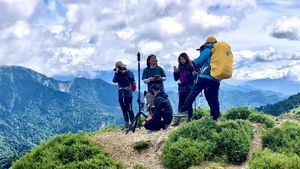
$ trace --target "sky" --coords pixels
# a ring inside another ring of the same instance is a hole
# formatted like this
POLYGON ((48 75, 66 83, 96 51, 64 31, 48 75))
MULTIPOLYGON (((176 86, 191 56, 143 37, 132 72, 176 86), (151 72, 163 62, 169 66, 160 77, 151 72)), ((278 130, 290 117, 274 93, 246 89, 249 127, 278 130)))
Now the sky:
POLYGON ((121 60, 131 69, 137 69, 136 53, 141 51, 141 67, 145 67, 145 61, 148 55, 153 54, 157 55, 158 63, 167 71, 171 71, 173 65, 177 65, 177 59, 180 53, 185 52, 194 60, 200 54, 195 50, 203 43, 208 36, 215 36, 218 41, 224 41, 230 44, 235 58, 233 79, 240 80, 251 80, 269 78, 275 79, 280 78, 287 78, 300 82, 300 12, 300 1, 296 0, 181 0, 70 0, 0 0, 0 65, 17 65, 27 67, 51 77, 56 76, 79 76, 88 75, 93 78, 102 71, 112 71, 115 62, 121 60))

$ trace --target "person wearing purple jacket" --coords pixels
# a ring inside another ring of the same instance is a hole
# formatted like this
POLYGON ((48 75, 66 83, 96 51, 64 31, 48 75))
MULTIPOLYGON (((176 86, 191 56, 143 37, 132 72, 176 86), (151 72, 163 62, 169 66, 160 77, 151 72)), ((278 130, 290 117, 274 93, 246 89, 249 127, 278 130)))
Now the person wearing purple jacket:
MULTIPOLYGON (((179 62, 178 69, 175 65, 174 68, 174 73, 173 73, 175 82, 176 81, 178 81, 178 92, 179 96, 178 111, 180 111, 180 109, 183 105, 185 100, 190 92, 193 86, 196 73, 195 69, 189 57, 186 53, 181 53, 178 58, 178 64, 179 62)), ((192 105, 189 105, 187 109, 188 113, 188 117, 187 121, 191 121, 193 113, 193 110, 192 105)), ((181 119, 179 117, 176 122, 172 125, 174 126, 178 125, 180 123, 181 119)))

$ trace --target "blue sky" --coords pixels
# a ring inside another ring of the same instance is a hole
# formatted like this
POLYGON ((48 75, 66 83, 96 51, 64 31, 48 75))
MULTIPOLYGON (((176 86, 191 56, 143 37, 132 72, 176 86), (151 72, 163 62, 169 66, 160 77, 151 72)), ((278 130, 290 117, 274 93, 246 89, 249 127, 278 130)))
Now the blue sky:
POLYGON ((115 61, 122 60, 132 69, 136 69, 136 54, 139 50, 142 54, 142 67, 144 67, 146 57, 153 52, 158 56, 159 64, 167 70, 171 70, 173 65, 176 65, 178 55, 182 52, 187 52, 191 58, 195 58, 199 55, 196 50, 203 42, 207 36, 213 35, 220 41, 227 41, 231 46, 235 56, 235 62, 234 79, 241 80, 250 80, 268 78, 279 78, 286 77, 300 82, 300 12, 300 2, 296 0, 230 0, 226 1, 222 0, 155 0, 151 1, 143 0, 117 0, 113 1, 95 0, 0 0, 0 65, 18 65, 30 68, 49 76, 59 75, 64 76, 79 76, 88 73, 92 78, 99 71, 112 70, 115 61))

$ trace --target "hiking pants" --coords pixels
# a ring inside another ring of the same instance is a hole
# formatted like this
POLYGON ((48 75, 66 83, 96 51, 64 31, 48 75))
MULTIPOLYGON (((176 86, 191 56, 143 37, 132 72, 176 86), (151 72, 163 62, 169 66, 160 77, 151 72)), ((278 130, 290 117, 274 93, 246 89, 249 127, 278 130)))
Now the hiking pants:
POLYGON ((128 95, 126 95, 126 93, 125 89, 119 89, 119 96, 118 100, 122 110, 124 119, 127 124, 129 123, 129 119, 131 123, 132 122, 134 118, 134 115, 132 107, 132 102, 133 98, 132 97, 128 97, 128 95))
MULTIPOLYGON (((179 96, 178 110, 180 113, 180 108, 184 105, 184 101, 185 101, 190 92, 190 91, 188 92, 180 93, 179 96)), ((187 107, 188 115, 188 119, 191 119, 193 114, 193 110, 192 105, 192 104, 188 106, 190 107, 187 107)))
POLYGON ((165 124, 165 122, 161 120, 158 120, 152 119, 148 121, 147 121, 144 126, 145 128, 145 129, 153 131, 156 131, 162 129, 166 129, 168 125, 169 124, 165 124))
POLYGON ((207 101, 210 108, 210 113, 214 121, 218 119, 220 115, 220 111, 218 95, 219 90, 220 82, 219 82, 205 78, 200 78, 202 77, 198 78, 196 85, 195 83, 191 91, 185 100, 183 106, 182 106, 180 111, 183 112, 188 111, 188 109, 193 103, 196 98, 201 91, 204 90, 207 101))

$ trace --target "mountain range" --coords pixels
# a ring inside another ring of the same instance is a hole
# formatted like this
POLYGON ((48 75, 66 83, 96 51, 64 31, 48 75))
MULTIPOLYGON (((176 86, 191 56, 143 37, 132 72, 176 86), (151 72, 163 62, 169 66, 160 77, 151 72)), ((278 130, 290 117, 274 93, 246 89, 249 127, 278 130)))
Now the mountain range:
POLYGON ((0 168, 7 167, 11 161, 21 154, 27 151, 40 142, 47 139, 54 134, 71 132, 75 133, 81 130, 86 131, 93 131, 99 129, 102 124, 118 124, 122 123, 122 119, 119 108, 112 97, 106 97, 117 92, 116 86, 111 85, 100 79, 90 80, 83 78, 77 78, 70 81, 58 81, 26 68, 14 66, 1 66, 0 72, 0 147, 6 147, 0 153, 0 168))

